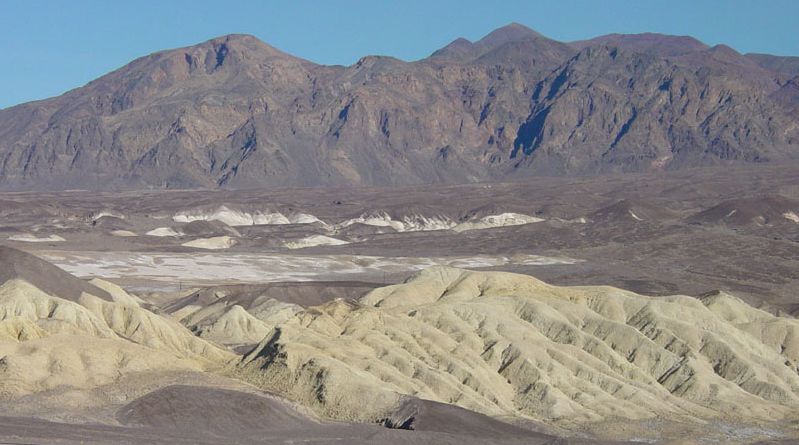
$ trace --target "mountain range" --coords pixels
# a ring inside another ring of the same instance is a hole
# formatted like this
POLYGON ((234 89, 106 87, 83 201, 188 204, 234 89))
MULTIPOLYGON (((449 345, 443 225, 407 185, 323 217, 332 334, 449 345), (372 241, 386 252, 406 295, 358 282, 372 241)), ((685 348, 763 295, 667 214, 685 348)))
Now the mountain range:
POLYGON ((197 45, 149 54, 64 95, 0 110, 0 189, 230 188, 420 184, 510 180, 532 175, 589 175, 616 172, 638 172, 730 163, 782 162, 799 158, 799 58, 739 53, 723 44, 711 47, 691 37, 654 34, 608 35, 577 42, 558 42, 516 23, 497 29, 474 43, 461 37, 422 60, 407 62, 384 56, 365 56, 350 67, 321 65, 287 54, 249 35, 226 35, 197 45))

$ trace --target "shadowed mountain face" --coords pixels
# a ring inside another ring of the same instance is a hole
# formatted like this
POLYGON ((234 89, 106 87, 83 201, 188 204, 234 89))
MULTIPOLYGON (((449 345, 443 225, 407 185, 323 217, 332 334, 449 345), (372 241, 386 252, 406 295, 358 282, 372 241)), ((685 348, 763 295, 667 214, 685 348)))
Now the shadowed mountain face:
POLYGON ((799 157, 799 135, 795 59, 741 54, 725 46, 709 47, 694 39, 653 34, 605 36, 570 44, 553 41, 523 26, 512 23, 473 43, 460 38, 422 60, 410 63, 387 57, 368 56, 349 67, 317 65, 282 52, 248 35, 228 35, 198 45, 148 55, 63 96, 0 110, 0 188, 230 187, 454 183, 515 178, 535 174, 587 174, 614 171, 642 171, 724 163, 777 161, 799 157))

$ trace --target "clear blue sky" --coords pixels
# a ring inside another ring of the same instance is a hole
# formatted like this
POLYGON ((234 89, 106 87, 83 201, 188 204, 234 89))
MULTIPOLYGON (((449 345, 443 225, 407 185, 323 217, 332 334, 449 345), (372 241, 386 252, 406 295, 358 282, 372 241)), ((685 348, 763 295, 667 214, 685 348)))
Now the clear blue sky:
POLYGON ((509 22, 520 22, 550 37, 567 42, 609 33, 656 32, 694 36, 709 44, 725 43, 742 52, 763 52, 784 55, 799 55, 799 0, 629 0, 563 0, 547 1, 499 0, 378 0, 366 1, 344 0, 225 1, 183 0, 0 0, 0 39, 3 59, 0 75, 0 108, 56 95, 79 86, 142 55, 163 49, 185 46, 230 33, 249 33, 287 52, 319 63, 348 65, 367 54, 386 54, 406 60, 420 59, 459 36, 474 40, 509 22))

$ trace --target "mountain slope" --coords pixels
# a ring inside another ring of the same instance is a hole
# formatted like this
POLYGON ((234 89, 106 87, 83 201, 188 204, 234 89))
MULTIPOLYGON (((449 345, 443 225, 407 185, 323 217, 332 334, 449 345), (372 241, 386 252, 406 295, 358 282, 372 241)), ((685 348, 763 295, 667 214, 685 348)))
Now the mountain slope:
POLYGON ((369 56, 348 67, 317 65, 284 53, 248 35, 229 35, 186 48, 163 51, 142 58, 62 96, 0 110, 0 188, 231 187, 453 183, 511 178, 532 174, 582 174, 609 171, 636 171, 728 162, 759 162, 796 159, 799 134, 793 88, 786 77, 793 62, 739 54, 724 46, 710 48, 691 38, 649 34, 628 36, 613 35, 571 44, 551 40, 521 25, 514 24, 498 29, 474 43, 460 38, 426 59, 409 63, 389 57, 369 56))
POLYGON ((610 34, 583 41, 572 42, 571 45, 580 49, 591 46, 602 45, 619 47, 625 50, 664 56, 674 56, 691 52, 704 50, 710 48, 706 45, 690 36, 676 36, 653 33, 644 33, 640 34, 610 34))
POLYGON ((760 66, 768 70, 784 74, 790 76, 790 77, 799 76, 799 57, 784 57, 765 54, 750 53, 745 56, 752 60, 760 66))

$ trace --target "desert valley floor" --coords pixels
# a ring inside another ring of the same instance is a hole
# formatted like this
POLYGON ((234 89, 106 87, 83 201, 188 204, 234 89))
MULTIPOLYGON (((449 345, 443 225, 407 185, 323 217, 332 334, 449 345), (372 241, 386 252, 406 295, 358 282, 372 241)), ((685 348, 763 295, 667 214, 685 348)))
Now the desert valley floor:
POLYGON ((757 165, 587 178, 539 178, 510 183, 392 188, 101 192, 3 193, 0 202, 0 443, 366 443, 378 440, 396 443, 791 443, 799 438, 799 169, 796 164, 757 165))

